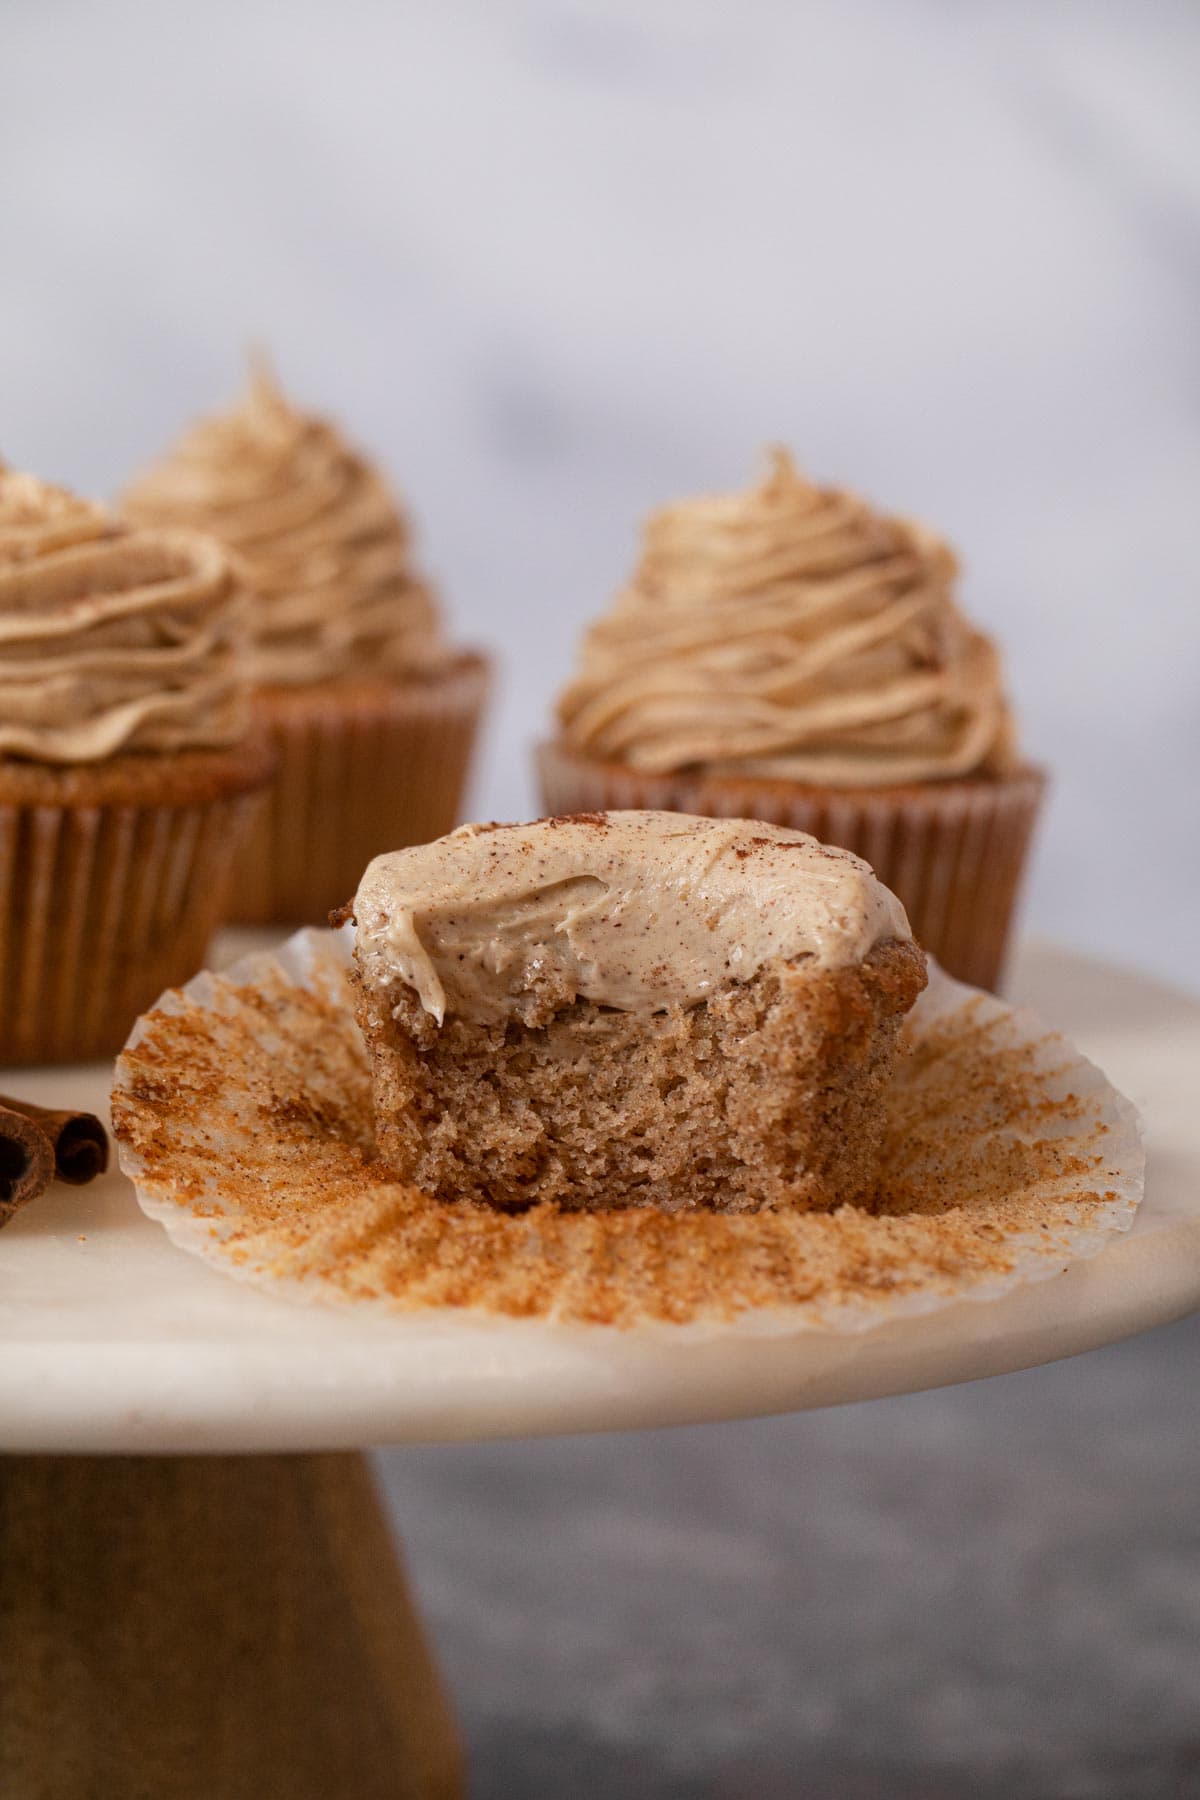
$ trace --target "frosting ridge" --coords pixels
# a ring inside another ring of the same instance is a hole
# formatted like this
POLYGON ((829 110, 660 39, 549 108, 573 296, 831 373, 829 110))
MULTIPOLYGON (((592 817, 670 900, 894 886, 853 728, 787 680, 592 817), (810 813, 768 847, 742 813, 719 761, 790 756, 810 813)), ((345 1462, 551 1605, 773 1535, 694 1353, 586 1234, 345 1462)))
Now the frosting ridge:
POLYGON ((996 647, 964 618, 953 598, 956 558, 944 542, 920 525, 876 513, 848 491, 817 487, 798 473, 786 451, 775 450, 766 480, 747 493, 693 499, 660 509, 646 523, 642 558, 632 581, 584 637, 579 672, 559 700, 559 718, 566 743, 588 756, 658 773, 692 769, 849 786, 894 784, 1008 770, 1014 761, 1012 726, 996 647))
POLYGON ((692 1005, 732 983, 748 981, 767 963, 807 958, 823 969, 857 962, 879 941, 911 937, 903 907, 861 859, 797 831, 746 820, 717 820, 667 812, 629 811, 546 819, 523 825, 466 825, 436 842, 379 856, 367 868, 355 897, 356 959, 365 986, 383 993, 407 986, 439 1026, 448 1014, 492 1023, 512 1016, 532 1025, 578 997, 628 1012, 660 1012, 675 1004, 692 1005))
POLYGON ((432 591, 411 565, 411 534, 404 515, 377 471, 325 420, 294 409, 264 366, 256 366, 239 406, 193 425, 170 453, 129 488, 124 509, 139 520, 196 526, 215 535, 240 558, 253 596, 251 677, 258 684, 303 685, 362 671, 404 678, 434 673, 449 661, 432 591))
POLYGON ((240 666, 245 630, 244 601, 224 551, 213 541, 193 533, 139 531, 124 525, 99 505, 0 465, 0 755, 60 764, 88 763, 125 751, 225 747, 241 739, 247 727, 245 680, 240 666))

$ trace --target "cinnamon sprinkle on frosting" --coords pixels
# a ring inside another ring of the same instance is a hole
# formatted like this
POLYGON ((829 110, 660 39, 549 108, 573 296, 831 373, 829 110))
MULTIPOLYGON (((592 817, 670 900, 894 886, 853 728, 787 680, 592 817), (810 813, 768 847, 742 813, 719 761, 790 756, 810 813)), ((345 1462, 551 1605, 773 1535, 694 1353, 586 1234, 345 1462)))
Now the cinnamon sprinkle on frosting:
POLYGON ((467 824, 433 843, 387 853, 369 864, 354 899, 358 963, 366 988, 387 995, 399 983, 411 988, 440 1026, 447 1013, 478 1020, 521 1015, 552 987, 563 1006, 581 998, 624 1011, 652 1013, 706 999, 735 982, 747 982, 768 963, 805 958, 821 969, 859 963, 878 942, 911 937, 902 906, 862 860, 801 833, 741 820, 716 820, 651 810, 557 816, 502 830, 467 824))

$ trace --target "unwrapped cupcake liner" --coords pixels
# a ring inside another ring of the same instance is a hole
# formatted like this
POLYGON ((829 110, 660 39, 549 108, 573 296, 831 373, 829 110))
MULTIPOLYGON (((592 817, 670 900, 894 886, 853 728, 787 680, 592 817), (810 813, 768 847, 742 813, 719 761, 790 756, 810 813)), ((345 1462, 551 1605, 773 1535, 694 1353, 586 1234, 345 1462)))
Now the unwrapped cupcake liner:
POLYGON ((1009 777, 932 783, 891 789, 815 789, 775 780, 645 772, 588 760, 550 742, 539 747, 537 758, 544 808, 554 813, 632 808, 653 808, 719 817, 745 817, 803 831, 862 856, 903 902, 915 937, 950 975, 971 985, 995 990, 1000 981, 1027 854, 1046 783, 1042 771, 1029 767, 1009 777))
POLYGON ((351 898, 366 864, 378 853, 442 836, 455 824, 488 682, 488 663, 480 656, 465 656, 444 676, 425 681, 341 680, 293 690, 271 690, 258 697, 259 714, 278 756, 278 770, 261 823, 239 861, 229 912, 239 923, 324 922, 331 910, 351 898))
POLYGON ((288 1297, 399 1314, 522 1320, 668 1334, 854 1332, 966 1300, 986 1301, 1092 1255, 1130 1225, 1143 1190, 1144 1161, 1134 1109, 1073 1046, 1034 1017, 951 980, 936 969, 906 1028, 906 1050, 889 1093, 884 1175, 876 1205, 815 1214, 782 1208, 747 1214, 639 1209, 570 1213, 543 1204, 517 1216, 466 1203, 444 1204, 375 1170, 368 1065, 350 1001, 347 934, 301 932, 276 955, 248 958, 224 976, 201 975, 139 1022, 118 1064, 113 1109, 121 1163, 146 1214, 162 1223, 174 1243, 229 1275, 288 1297))
POLYGON ((261 790, 229 793, 183 805, 151 802, 83 805, 0 804, 0 1062, 7 1065, 95 1060, 115 1054, 134 1021, 164 987, 180 984, 202 966, 211 932, 222 922, 232 862, 261 802, 261 790))

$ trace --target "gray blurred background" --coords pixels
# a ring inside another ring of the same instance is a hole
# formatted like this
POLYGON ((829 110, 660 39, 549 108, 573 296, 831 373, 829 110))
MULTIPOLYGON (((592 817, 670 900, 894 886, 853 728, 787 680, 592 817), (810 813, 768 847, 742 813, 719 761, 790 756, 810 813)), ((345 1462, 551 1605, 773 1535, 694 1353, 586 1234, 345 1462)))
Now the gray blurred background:
POLYGON ((787 440, 810 471, 935 523, 963 552, 966 603, 1005 643, 1028 750, 1054 767, 1057 785, 1027 897, 1029 926, 1200 987, 1194 889, 1200 874, 1200 629, 1194 539, 1200 481, 1196 320, 1200 262, 1200 10, 1188 4, 786 0, 507 0, 399 5, 352 0, 207 0, 206 5, 0 0, 0 454, 107 496, 193 416, 234 396, 250 341, 269 345, 295 398, 331 412, 382 460, 412 507, 458 632, 504 650, 504 682, 470 804, 483 816, 519 817, 534 806, 526 759, 581 629, 632 565, 637 521, 657 500, 748 481, 768 440, 787 440))
MULTIPOLYGON (((638 518, 657 500, 750 480, 768 440, 789 441, 808 469, 935 523, 963 552, 966 603, 1005 643, 1028 750, 1054 767, 1056 787, 1028 894, 1028 925, 1200 990, 1200 631, 1195 540, 1200 480, 1196 326, 1200 265, 1200 13, 1194 3, 692 0, 422 4, 0 0, 0 454, 106 496, 193 416, 234 396, 250 342, 268 345, 295 399, 330 412, 381 459, 410 503, 458 633, 503 650, 504 680, 470 805, 485 817, 532 810, 527 758, 581 628, 631 567, 638 518)), ((380 1462, 473 1749, 477 1800, 643 1795, 659 1800, 1119 1800, 1200 1795, 1200 1533, 1194 1320, 1088 1358, 992 1383, 817 1416, 637 1437, 394 1452, 380 1462)))

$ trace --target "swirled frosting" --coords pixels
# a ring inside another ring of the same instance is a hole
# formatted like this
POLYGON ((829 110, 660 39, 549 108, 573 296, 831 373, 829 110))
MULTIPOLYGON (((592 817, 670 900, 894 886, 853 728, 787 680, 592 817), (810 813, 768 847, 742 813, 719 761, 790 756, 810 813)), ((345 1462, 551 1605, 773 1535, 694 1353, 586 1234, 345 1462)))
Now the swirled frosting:
POLYGON ((449 660, 432 592, 412 568, 408 524, 378 473, 345 442, 331 423, 294 410, 265 368, 256 368, 240 406, 195 425, 160 463, 134 484, 124 499, 128 515, 148 522, 192 525, 214 534, 238 556, 253 594, 251 675, 258 684, 306 685, 340 675, 368 673, 404 678, 433 673, 449 660))
POLYGON ((95 504, 0 465, 0 755, 55 764, 91 763, 121 752, 223 747, 239 740, 248 725, 244 671, 245 603, 226 554, 216 542, 193 533, 131 529, 95 504))
POLYGON ((558 713, 566 743, 588 756, 655 772, 698 771, 769 776, 837 786, 886 785, 1004 771, 1015 757, 998 651, 961 614, 952 595, 956 561, 948 545, 919 525, 877 514, 855 495, 804 480, 784 451, 775 451, 766 480, 748 493, 691 500, 655 512, 646 525, 642 559, 632 582, 584 638, 580 672, 561 697, 558 713))
POLYGON ((383 855, 368 865, 355 898, 356 960, 365 987, 384 993, 404 984, 440 1026, 447 1014, 490 1023, 510 1017, 538 1019, 546 1004, 567 1005, 579 997, 624 1011, 652 1013, 699 1002, 733 983, 748 981, 769 962, 806 958, 820 969, 856 964, 880 941, 911 937, 903 906, 859 858, 800 832, 746 820, 715 820, 665 812, 617 811, 538 820, 525 825, 466 825, 436 842, 383 855))

